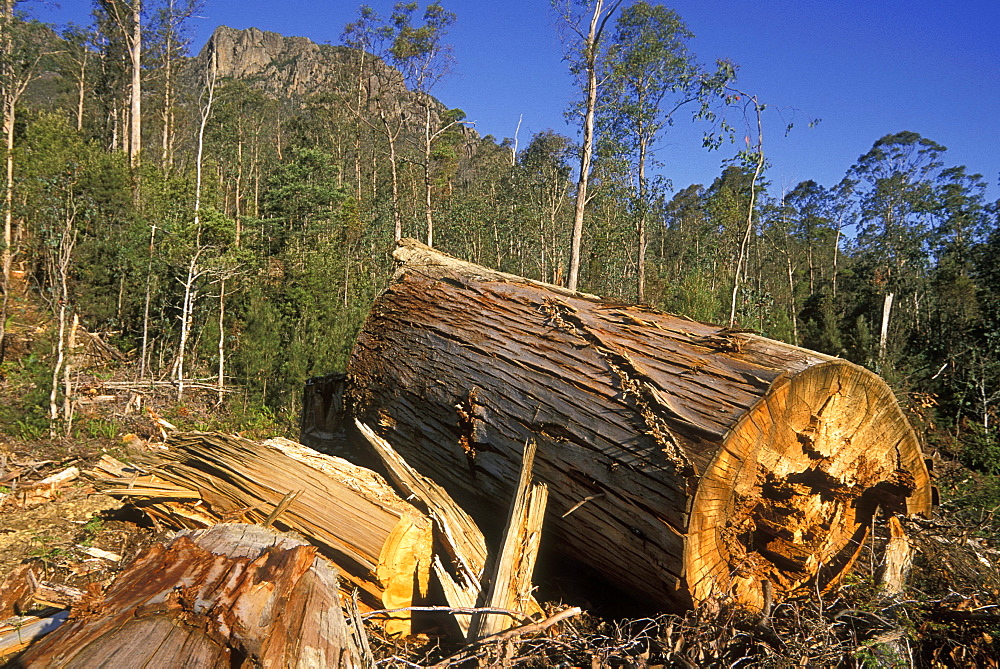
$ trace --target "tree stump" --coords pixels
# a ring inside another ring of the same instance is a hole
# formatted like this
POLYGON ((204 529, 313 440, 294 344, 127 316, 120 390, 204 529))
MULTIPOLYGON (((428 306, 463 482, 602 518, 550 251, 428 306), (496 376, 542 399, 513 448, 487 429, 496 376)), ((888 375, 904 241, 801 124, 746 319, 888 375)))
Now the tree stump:
POLYGON ((778 597, 803 585, 829 587, 849 569, 858 554, 878 507, 909 513, 928 513, 931 499, 929 476, 916 438, 886 383, 853 363, 750 334, 638 307, 604 303, 598 298, 483 268, 437 252, 411 240, 403 240, 394 255, 401 265, 391 285, 375 303, 349 361, 346 396, 351 412, 385 436, 416 469, 445 487, 483 526, 502 517, 517 484, 521 453, 528 438, 538 441, 534 476, 550 490, 546 535, 551 546, 588 564, 638 598, 662 607, 681 608, 722 596, 752 610, 762 607, 765 581, 778 597))
POLYGON ((167 543, 157 544, 133 562, 102 594, 94 594, 73 609, 70 621, 34 645, 17 662, 22 667, 103 667, 107 666, 212 667, 256 666, 267 667, 358 667, 364 662, 357 638, 364 630, 351 630, 345 620, 338 593, 337 570, 309 544, 266 528, 237 524, 220 524, 206 530, 183 530, 167 543))

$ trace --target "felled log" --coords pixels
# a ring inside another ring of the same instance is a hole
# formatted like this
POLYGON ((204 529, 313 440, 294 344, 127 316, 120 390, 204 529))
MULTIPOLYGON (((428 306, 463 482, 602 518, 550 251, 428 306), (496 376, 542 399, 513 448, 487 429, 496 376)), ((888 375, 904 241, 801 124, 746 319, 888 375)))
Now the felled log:
POLYGON ((849 362, 742 332, 664 314, 646 308, 608 304, 594 297, 489 270, 404 239, 395 253, 400 269, 371 312, 349 360, 346 395, 352 414, 377 428, 417 470, 444 486, 481 524, 502 517, 516 485, 522 445, 532 437, 539 444, 534 474, 550 491, 546 533, 554 547, 586 563, 640 599, 665 607, 683 607, 722 596, 759 611, 766 581, 778 597, 808 583, 830 586, 852 566, 878 507, 909 513, 927 513, 932 499, 929 478, 917 441, 889 388, 877 376, 849 362))
MULTIPOLYGON (((108 495, 133 498, 163 524, 198 527, 229 520, 273 525, 279 529, 293 530, 308 538, 340 569, 342 585, 348 593, 357 587, 365 610, 378 608, 395 609, 410 607, 427 593, 432 559, 432 528, 430 519, 402 499, 374 472, 280 438, 261 443, 215 433, 183 433, 171 437, 168 450, 156 455, 155 476, 133 481, 127 474, 106 481, 108 495)), ((386 626, 387 633, 410 633, 409 613, 395 613, 386 626)))
POLYGON ((200 667, 260 666, 265 667, 363 667, 356 637, 345 622, 338 593, 337 570, 309 544, 266 528, 239 524, 222 524, 206 530, 182 531, 169 542, 157 544, 140 556, 101 594, 94 595, 74 608, 70 620, 26 651, 17 666, 30 667, 72 666, 77 667, 123 666, 200 667))

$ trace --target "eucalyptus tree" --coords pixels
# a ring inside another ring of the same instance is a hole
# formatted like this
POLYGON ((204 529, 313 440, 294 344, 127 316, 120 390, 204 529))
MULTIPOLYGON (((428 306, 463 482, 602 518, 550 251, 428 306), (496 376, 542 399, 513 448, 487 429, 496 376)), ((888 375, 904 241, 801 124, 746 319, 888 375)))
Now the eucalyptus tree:
POLYGON ((789 252, 797 254, 798 258, 787 257, 789 264, 795 263, 804 268, 803 286, 793 292, 792 307, 797 332, 801 330, 801 344, 835 355, 844 353, 840 331, 843 309, 837 299, 837 281, 841 260, 840 247, 844 228, 851 219, 851 182, 846 179, 833 188, 826 188, 810 179, 798 184, 784 196, 784 202, 789 221, 787 242, 795 248, 789 252), (800 303, 796 298, 797 294, 803 295, 800 303))
POLYGON ((624 8, 619 15, 608 51, 608 103, 600 106, 601 122, 625 150, 635 170, 635 203, 638 239, 636 254, 636 295, 640 302, 645 300, 646 260, 648 241, 648 222, 651 199, 648 170, 652 165, 654 145, 666 127, 672 124, 674 114, 686 104, 698 100, 702 91, 700 84, 701 69, 688 49, 688 41, 694 37, 676 13, 662 5, 641 1, 624 8))
MULTIPOLYGON (((71 131, 66 119, 45 114, 29 126, 23 160, 20 170, 21 199, 31 228, 30 237, 37 246, 31 255, 41 289, 41 295, 48 304, 56 321, 52 354, 53 361, 49 399, 49 419, 50 437, 54 437, 60 416, 58 399, 67 356, 68 324, 77 306, 70 284, 80 227, 87 212, 80 182, 88 160, 80 135, 71 131)), ((68 420, 68 413, 61 418, 68 420)))
POLYGON ((577 178, 567 285, 570 290, 576 290, 578 285, 584 220, 595 145, 595 124, 599 98, 599 90, 605 79, 608 44, 606 32, 609 22, 625 0, 550 0, 564 30, 565 57, 581 91, 582 99, 579 109, 582 126, 582 140, 577 178))
POLYGON ((18 205, 25 227, 25 261, 39 289, 36 294, 47 304, 53 314, 51 387, 49 391, 50 429, 53 433, 60 419, 68 425, 71 415, 71 387, 67 353, 75 330, 71 324, 78 316, 89 315, 92 324, 98 327, 112 324, 115 314, 114 277, 108 277, 114 264, 112 246, 121 240, 122 214, 130 205, 127 186, 128 170, 121 156, 109 156, 94 142, 85 140, 64 114, 44 112, 36 115, 24 126, 18 180, 18 205))
POLYGON ((161 106, 160 113, 161 130, 160 135, 160 166, 173 166, 176 134, 177 72, 181 59, 187 55, 191 40, 187 32, 188 21, 199 11, 202 5, 202 0, 160 0, 153 8, 150 30, 152 38, 149 51, 158 64, 157 73, 160 77, 160 102, 161 106))
POLYGON ((388 20, 381 18, 369 5, 360 6, 358 19, 345 27, 342 38, 346 45, 358 49, 358 85, 356 101, 349 102, 355 115, 370 128, 379 130, 388 143, 395 240, 402 237, 402 218, 400 212, 400 139, 404 138, 409 121, 405 97, 392 95, 391 72, 377 67, 372 69, 380 78, 377 91, 368 90, 369 102, 374 106, 380 122, 376 124, 369 120, 363 109, 364 78, 366 58, 369 53, 394 66, 402 75, 404 82, 415 95, 415 102, 422 110, 422 133, 418 142, 420 158, 412 161, 422 170, 423 204, 427 244, 433 246, 434 236, 433 205, 433 153, 435 142, 450 129, 465 122, 461 117, 438 118, 430 92, 436 83, 451 70, 452 47, 443 40, 456 19, 456 14, 443 8, 439 1, 426 5, 419 23, 415 20, 419 6, 418 2, 397 2, 388 20))
POLYGON ((261 200, 264 235, 255 260, 260 280, 248 282, 241 305, 234 306, 233 314, 241 319, 240 347, 230 356, 231 364, 248 386, 271 406, 289 408, 296 384, 309 376, 330 371, 330 367, 342 368, 348 349, 371 301, 363 272, 349 272, 359 262, 348 253, 357 246, 357 236, 362 233, 353 199, 340 183, 340 169, 333 154, 316 148, 292 147, 287 158, 266 180, 261 200))
POLYGON ((103 2, 94 0, 92 15, 94 20, 92 45, 96 51, 97 62, 96 73, 91 88, 96 104, 99 121, 97 132, 107 151, 128 151, 128 132, 126 127, 128 114, 129 53, 119 27, 103 2))
MULTIPOLYGON (((403 131, 406 119, 401 106, 389 93, 392 72, 387 68, 382 68, 369 64, 369 54, 378 59, 387 60, 394 36, 392 27, 368 5, 362 5, 359 9, 358 18, 345 26, 341 38, 345 45, 356 49, 357 61, 357 82, 356 99, 345 98, 345 102, 357 119, 371 130, 382 135, 387 144, 391 194, 390 207, 393 224, 393 237, 398 241, 402 236, 402 218, 400 210, 400 171, 399 141, 403 131), (369 117, 367 110, 373 106, 378 122, 373 122, 369 117)), ((358 132, 356 148, 356 167, 359 198, 361 193, 360 136, 358 132)))
POLYGON ((985 469, 1000 470, 1000 461, 996 453, 997 438, 994 424, 997 420, 996 405, 1000 404, 1000 200, 985 207, 985 214, 989 229, 983 243, 979 245, 975 254, 972 277, 976 284, 981 320, 978 342, 967 354, 964 373, 954 400, 956 407, 954 422, 956 426, 960 425, 963 415, 972 415, 982 427, 983 439, 994 447, 989 459, 981 457, 986 454, 972 453, 973 457, 980 457, 981 461, 973 463, 985 469))
POLYGON ((738 103, 743 100, 742 105, 745 117, 751 119, 748 123, 749 128, 746 137, 747 148, 738 154, 737 159, 744 164, 748 172, 752 169, 752 176, 749 183, 749 197, 746 209, 746 225, 740 244, 734 272, 728 324, 731 328, 737 322, 737 299, 746 269, 748 247, 753 233, 755 223, 754 217, 758 194, 758 183, 766 164, 762 116, 767 104, 762 103, 756 95, 749 95, 727 85, 725 89, 727 101, 738 103))
POLYGON ((816 292, 818 282, 825 273, 825 268, 821 258, 821 249, 827 244, 827 240, 831 235, 833 227, 826 210, 830 195, 826 189, 811 179, 799 183, 783 198, 789 209, 793 224, 788 231, 804 246, 808 284, 808 295, 816 292))
POLYGON ((727 165, 706 191, 705 198, 706 213, 718 238, 715 248, 716 260, 713 264, 711 286, 719 301, 716 312, 711 320, 721 320, 733 316, 742 281, 738 278, 742 273, 748 245, 747 228, 752 229, 751 200, 754 190, 754 174, 742 160, 736 163, 727 165), (738 295, 733 297, 734 289, 738 295), (730 289, 726 291, 727 283, 730 289))
POLYGON ((261 172, 270 155, 270 146, 267 135, 269 124, 274 123, 276 103, 259 90, 243 81, 235 80, 219 84, 212 112, 213 123, 206 129, 206 139, 210 153, 217 161, 226 200, 225 213, 236 222, 234 245, 239 248, 243 243, 245 218, 259 216, 259 197, 261 172))
POLYGON ((81 132, 83 128, 85 105, 88 81, 88 72, 92 67, 92 46, 94 35, 91 29, 83 27, 70 23, 62 32, 65 48, 62 58, 64 62, 64 68, 73 79, 76 89, 76 132, 81 132))
POLYGON ((142 44, 143 40, 142 17, 143 9, 141 0, 96 0, 98 7, 107 19, 106 26, 113 26, 113 33, 108 36, 112 41, 119 40, 124 46, 128 57, 129 67, 129 117, 127 150, 131 166, 136 169, 140 164, 142 132, 141 133, 142 112, 141 108, 142 94, 142 44))
POLYGON ((996 261, 994 240, 990 238, 990 211, 985 199, 986 185, 979 174, 969 174, 964 166, 945 168, 938 174, 935 185, 936 211, 929 234, 929 254, 933 265, 928 276, 928 323, 914 338, 923 350, 927 365, 922 374, 923 385, 937 396, 943 414, 947 414, 958 432, 964 418, 972 418, 986 425, 990 422, 990 396, 1000 390, 993 373, 1000 365, 1000 331, 996 317, 995 270, 981 271, 984 260, 996 261))
POLYGON ((537 220, 537 260, 538 274, 542 280, 558 284, 562 281, 566 267, 565 241, 563 220, 568 209, 568 197, 571 184, 571 161, 576 149, 571 140, 550 130, 545 130, 534 135, 529 144, 517 157, 526 197, 532 205, 525 215, 537 220))
POLYGON ((443 40, 457 18, 455 14, 444 9, 440 2, 433 2, 424 9, 422 25, 414 25, 414 15, 418 8, 418 2, 397 2, 390 19, 393 31, 392 41, 389 51, 391 62, 401 71, 410 90, 420 94, 416 102, 424 109, 423 130, 420 145, 422 158, 421 167, 423 176, 426 241, 428 246, 434 246, 434 230, 432 194, 432 153, 434 142, 449 129, 464 122, 462 118, 439 120, 433 118, 433 99, 430 94, 436 83, 450 71, 453 63, 452 47, 443 40))
POLYGON ((14 222, 15 156, 16 116, 21 99, 28 87, 41 73, 40 63, 47 54, 45 28, 39 23, 19 14, 16 10, 15 0, 0 0, 0 102, 5 153, 5 172, 3 206, 3 237, 0 249, 0 289, 3 293, 3 300, 0 306, 0 363, 3 359, 7 316, 9 301, 11 264, 13 258, 14 222))
POLYGON ((859 253, 868 270, 871 284, 882 297, 881 315, 877 350, 873 362, 879 371, 887 361, 892 308, 898 294, 910 299, 910 323, 900 329, 904 334, 920 323, 922 290, 928 266, 928 248, 930 227, 935 205, 934 184, 942 166, 941 158, 946 148, 909 130, 881 137, 849 170, 848 176, 857 182, 857 194, 859 205, 859 225, 856 242, 859 253))

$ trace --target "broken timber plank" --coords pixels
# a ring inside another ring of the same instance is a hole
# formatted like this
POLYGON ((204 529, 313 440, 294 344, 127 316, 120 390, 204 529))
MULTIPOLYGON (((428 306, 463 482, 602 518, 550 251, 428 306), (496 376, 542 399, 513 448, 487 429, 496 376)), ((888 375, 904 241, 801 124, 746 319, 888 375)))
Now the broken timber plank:
MULTIPOLYGON (((532 471, 536 450, 535 440, 529 440, 525 445, 519 480, 509 514, 503 542, 487 585, 483 606, 489 609, 500 609, 526 612, 531 599, 532 577, 539 547, 548 494, 547 485, 532 483, 532 471)), ((496 614, 478 613, 472 619, 469 637, 476 639, 491 636, 511 627, 509 618, 496 614)))
MULTIPOLYGON (((355 426, 379 456, 390 477, 407 499, 426 511, 434 521, 437 542, 450 562, 446 565, 439 554, 435 556, 434 568, 448 605, 455 609, 470 609, 479 605, 484 575, 489 555, 484 535, 469 514, 454 502, 447 492, 433 481, 415 471, 388 443, 365 424, 355 420, 355 426)), ((527 569, 526 595, 518 598, 517 605, 492 607, 520 611, 529 616, 545 614, 543 610, 531 595, 530 569, 527 569)), ((468 636, 471 619, 464 615, 456 615, 456 620, 463 635, 468 636)), ((530 558, 525 555, 525 562, 533 564, 538 542, 533 540, 530 558)))
POLYGON ((882 567, 879 574, 879 586, 882 592, 888 595, 897 595, 904 592, 909 574, 912 568, 912 561, 914 552, 901 522, 897 516, 893 515, 888 520, 889 537, 885 550, 882 567))
POLYGON ((18 667, 72 666, 77 667, 121 666, 206 667, 254 666, 271 667, 357 667, 360 655, 346 623, 339 599, 336 569, 307 543, 262 527, 238 524, 220 524, 206 530, 180 531, 169 543, 157 544, 138 558, 101 594, 91 596, 74 609, 69 621, 27 650, 18 660, 18 667))
MULTIPOLYGON (((159 479, 146 485, 119 486, 105 491, 108 495, 132 498, 137 505, 155 507, 158 522, 186 526, 193 522, 204 524, 229 520, 273 524, 276 528, 293 530, 305 536, 339 567, 345 594, 357 587, 365 609, 400 609, 412 606, 427 593, 432 561, 432 525, 430 519, 402 499, 376 473, 284 439, 274 439, 261 443, 215 433, 185 433, 172 435, 168 450, 156 455, 154 475, 159 479), (198 506, 156 498, 161 492, 174 499, 183 493, 173 492, 162 483, 198 497, 198 506)), ((394 613, 385 625, 388 634, 410 634, 409 613, 394 613)))
POLYGON ((822 587, 835 583, 853 564, 877 506, 910 513, 928 513, 931 499, 930 479, 914 434, 886 384, 872 373, 849 362, 746 333, 666 315, 646 308, 621 306, 460 261, 408 239, 394 253, 400 267, 392 283, 375 303, 349 360, 345 400, 354 416, 376 427, 417 470, 439 483, 483 526, 500 515, 516 486, 521 447, 531 437, 539 443, 534 475, 549 486, 551 515, 546 531, 555 547, 582 560, 637 597, 663 607, 682 607, 722 596, 759 611, 766 581, 772 584, 776 598, 818 578, 822 587))

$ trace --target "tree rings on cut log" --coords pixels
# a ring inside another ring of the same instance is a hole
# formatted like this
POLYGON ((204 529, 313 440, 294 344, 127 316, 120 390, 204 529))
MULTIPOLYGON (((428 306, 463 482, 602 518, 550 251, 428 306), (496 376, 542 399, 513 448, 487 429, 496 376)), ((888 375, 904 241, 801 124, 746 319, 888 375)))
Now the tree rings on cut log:
POLYGON ((890 512, 928 512, 930 504, 929 481, 916 438, 887 386, 873 374, 851 363, 834 359, 777 379, 766 393, 736 425, 701 478, 693 503, 685 561, 688 581, 696 601, 731 591, 736 600, 758 607, 763 603, 763 582, 769 581, 786 593, 817 578, 824 589, 849 569, 860 551, 878 506, 890 512))
POLYGON ((346 400, 353 415, 378 429, 413 467, 442 486, 485 528, 503 516, 517 484, 523 444, 536 440, 535 478, 548 486, 547 544, 592 566, 616 585, 659 607, 678 608, 724 596, 752 610, 762 607, 765 580, 777 598, 805 584, 829 586, 851 567, 877 508, 925 514, 930 506, 930 480, 917 441, 887 385, 874 374, 845 361, 750 334, 636 307, 607 304, 595 297, 479 267, 404 239, 394 255, 401 266, 392 284, 375 303, 348 364, 346 400))

